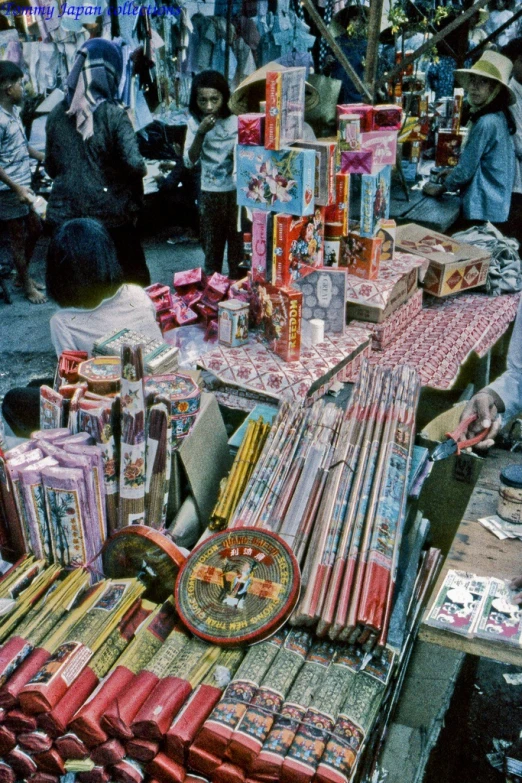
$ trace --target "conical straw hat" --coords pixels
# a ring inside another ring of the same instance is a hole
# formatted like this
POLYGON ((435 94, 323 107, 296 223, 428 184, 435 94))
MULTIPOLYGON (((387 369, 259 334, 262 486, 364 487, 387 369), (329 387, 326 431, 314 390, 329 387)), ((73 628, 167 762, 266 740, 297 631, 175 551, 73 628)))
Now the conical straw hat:
POLYGON ((509 95, 509 105, 515 104, 517 100, 516 96, 509 86, 509 82, 513 66, 511 60, 497 52, 491 50, 487 50, 482 54, 481 58, 468 69, 460 69, 455 71, 455 78, 460 85, 467 89, 470 75, 476 75, 484 77, 502 85, 507 91, 509 95))
MULTIPOLYGON (((259 103, 265 100, 266 84, 266 74, 270 71, 282 71, 286 68, 278 62, 270 62, 254 72, 241 82, 232 95, 229 102, 229 107, 232 112, 237 115, 246 113, 259 111, 259 103)), ((313 110, 319 103, 320 99, 319 93, 314 86, 307 82, 305 84, 305 111, 313 110)))

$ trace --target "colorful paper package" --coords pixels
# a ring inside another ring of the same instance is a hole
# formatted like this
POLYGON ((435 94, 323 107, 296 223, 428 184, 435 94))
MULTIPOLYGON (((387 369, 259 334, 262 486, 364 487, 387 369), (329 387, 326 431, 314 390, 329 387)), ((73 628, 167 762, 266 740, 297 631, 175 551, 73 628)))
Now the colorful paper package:
POLYGON ((238 116, 238 143, 242 145, 257 146, 264 146, 265 132, 265 114, 261 113, 243 114, 238 116))
POLYGON ((299 360, 301 344, 302 292, 295 290, 285 290, 269 284, 257 284, 251 307, 257 310, 260 322, 260 334, 261 338, 273 352, 287 362, 293 362, 299 360))
POLYGON ((362 176, 361 181, 360 210, 360 221, 359 232, 362 237, 373 237, 378 227, 381 220, 389 218, 391 182, 391 166, 384 166, 374 174, 362 176))
POLYGON ((340 155, 340 172, 346 174, 370 174, 375 170, 374 155, 371 150, 361 150, 357 151, 341 150, 340 155))
POLYGON ((402 108, 396 104, 381 104, 373 107, 372 122, 373 130, 400 130, 402 123, 402 108))
POLYGON ((252 212, 252 253, 251 270, 252 282, 264 281, 271 282, 272 266, 273 226, 275 215, 255 208, 252 212))
POLYGON ((369 280, 374 280, 378 277, 382 240, 377 238, 362 237, 357 232, 350 232, 347 236, 342 238, 340 242, 340 251, 339 266, 346 269, 349 275, 354 275, 361 278, 369 280))
POLYGON ((336 141, 319 140, 312 142, 300 140, 297 145, 303 149, 310 149, 316 152, 315 186, 314 197, 316 206, 327 206, 335 203, 335 183, 336 163, 337 145, 336 141))
POLYGON ((339 104, 336 108, 338 121, 340 116, 348 114, 349 115, 358 115, 360 118, 360 126, 361 132, 370 132, 373 128, 373 108, 372 106, 360 103, 361 104, 339 104))
POLYGON ((380 252, 380 261, 387 261, 393 258, 395 249, 396 235, 396 223, 394 219, 380 220, 379 228, 376 233, 376 238, 383 240, 380 252))
POLYGON ((325 223, 342 223, 342 235, 348 234, 349 218, 350 177, 349 173, 337 173, 335 177, 335 203, 325 208, 325 223))
POLYGON ((277 71, 268 71, 266 75, 266 118, 265 147, 270 150, 280 150, 288 144, 301 138, 303 134, 305 98, 305 82, 306 68, 295 67, 277 71))
POLYGON ((260 147, 245 146, 237 145, 237 204, 241 206, 294 215, 311 215, 314 210, 315 174, 316 156, 314 150, 295 147, 273 151, 260 147))
POLYGON ((315 319, 322 319, 325 324, 325 334, 344 334, 346 321, 345 313, 346 293, 346 274, 345 270, 324 268, 320 270, 314 270, 294 284, 303 293, 302 319, 308 321, 315 319))
POLYGON ((274 216, 273 250, 271 279, 274 285, 287 288, 306 272, 307 268, 317 268, 323 266, 324 254, 324 208, 316 207, 314 214, 308 217, 294 217, 289 215, 279 214, 274 216))
POLYGON ((397 154, 397 131, 393 130, 381 130, 361 134, 361 151, 369 151, 373 152, 373 162, 374 166, 387 165, 395 165, 397 154))
POLYGON ((372 324, 361 321, 352 321, 350 325, 369 329, 372 334, 372 350, 377 351, 383 351, 395 340, 400 337, 407 327, 412 323, 422 310, 422 303, 423 291, 421 288, 416 291, 414 295, 380 324, 372 324))

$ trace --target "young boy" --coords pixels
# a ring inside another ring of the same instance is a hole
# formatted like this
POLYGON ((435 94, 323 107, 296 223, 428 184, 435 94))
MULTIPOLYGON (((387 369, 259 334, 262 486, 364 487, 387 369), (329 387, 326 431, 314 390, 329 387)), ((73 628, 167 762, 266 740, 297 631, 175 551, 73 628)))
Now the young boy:
POLYGON ((34 195, 30 189, 31 177, 29 158, 32 157, 43 163, 44 155, 29 146, 20 118, 20 106, 23 100, 22 70, 15 64, 9 61, 0 61, 0 230, 8 239, 17 275, 17 281, 31 303, 40 304, 46 301, 38 286, 30 277, 28 267, 37 241, 41 233, 41 224, 39 218, 30 207, 34 195))

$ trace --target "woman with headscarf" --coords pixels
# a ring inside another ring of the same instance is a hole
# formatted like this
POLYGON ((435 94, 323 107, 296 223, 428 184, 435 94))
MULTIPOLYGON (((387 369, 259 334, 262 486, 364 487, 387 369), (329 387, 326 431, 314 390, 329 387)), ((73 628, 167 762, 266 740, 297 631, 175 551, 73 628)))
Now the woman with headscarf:
POLYGON ((142 178, 146 172, 145 162, 140 154, 132 125, 125 109, 118 100, 118 90, 122 75, 123 63, 121 48, 112 42, 102 39, 91 39, 80 48, 68 79, 66 97, 50 114, 46 125, 46 170, 54 181, 47 208, 47 219, 53 232, 67 220, 84 217, 94 218, 104 225, 114 242, 125 282, 147 286, 150 282, 150 275, 135 224, 143 194, 142 178))
POLYGON ((437 197, 448 191, 460 190, 462 198, 462 228, 488 221, 497 225, 501 230, 509 214, 515 170, 515 156, 513 136, 516 132, 516 126, 509 108, 517 100, 509 84, 512 67, 510 59, 488 49, 471 68, 455 71, 456 79, 466 90, 469 107, 468 137, 457 166, 444 172, 444 184, 428 183, 423 188, 424 194, 437 197))

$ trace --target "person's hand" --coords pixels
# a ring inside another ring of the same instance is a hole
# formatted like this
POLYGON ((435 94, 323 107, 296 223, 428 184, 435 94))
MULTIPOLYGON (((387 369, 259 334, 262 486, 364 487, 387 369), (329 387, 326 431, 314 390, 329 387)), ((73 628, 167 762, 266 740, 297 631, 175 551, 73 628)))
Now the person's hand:
MULTIPOLYGON (((513 579, 509 585, 510 589, 514 590, 522 588, 522 575, 513 579)), ((522 592, 518 592, 513 598, 514 603, 522 604, 522 592)))
POLYGON ((18 197, 21 202, 30 205, 34 202, 35 196, 31 189, 23 186, 17 186, 14 191, 18 197))
POLYGON ((494 444, 494 440, 500 428, 501 423, 495 397, 485 388, 473 396, 466 405, 461 416, 461 421, 473 415, 477 417, 469 426, 467 431, 461 436, 460 440, 467 440, 473 438, 485 429, 489 430, 484 439, 474 446, 479 450, 486 450, 494 444))
POLYGON ((207 115, 201 122, 198 128, 197 133, 202 136, 205 136, 207 132, 211 130, 215 126, 216 118, 214 115, 207 115))
POLYGON ((169 160, 165 161, 162 161, 159 165, 159 167, 160 171, 164 172, 168 172, 174 169, 179 164, 175 161, 169 160))
POLYGON ((423 194, 433 197, 438 198, 445 192, 445 186, 441 184, 431 183, 433 182, 427 182, 424 186, 422 190, 423 194))

